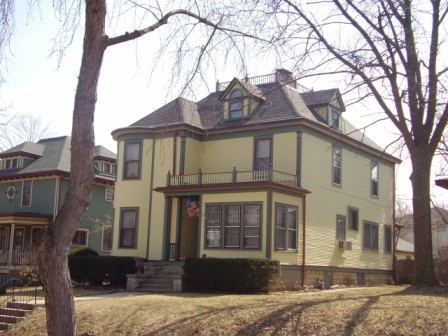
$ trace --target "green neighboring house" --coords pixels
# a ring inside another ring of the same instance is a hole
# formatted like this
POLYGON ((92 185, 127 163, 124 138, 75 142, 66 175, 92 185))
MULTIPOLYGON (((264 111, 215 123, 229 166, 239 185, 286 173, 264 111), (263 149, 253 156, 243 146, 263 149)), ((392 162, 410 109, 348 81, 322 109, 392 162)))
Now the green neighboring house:
POLYGON ((181 98, 177 98, 130 125, 113 131, 112 135, 118 143, 118 156, 112 255, 141 257, 160 264, 189 257, 242 258, 264 258, 280 260, 282 271, 277 288, 293 289, 324 283, 326 287, 333 285, 374 284, 388 282, 393 274, 394 203, 395 165, 401 161, 390 155, 348 122, 343 116, 345 105, 338 89, 308 90, 298 85, 290 72, 280 69, 272 74, 218 83, 216 91, 196 102, 181 98))
MULTIPOLYGON (((63 202, 68 186, 70 171, 71 147, 71 138, 67 136, 43 139, 35 143, 31 142, 25 142, 1 153, 0 156, 0 269, 13 269, 34 263, 33 246, 37 234, 54 219, 63 202)), ((95 146, 94 153, 94 165, 96 172, 95 180, 90 203, 82 220, 81 224, 72 241, 71 248, 89 247, 103 254, 109 254, 111 248, 114 187, 116 172, 116 155, 102 146, 95 146)))

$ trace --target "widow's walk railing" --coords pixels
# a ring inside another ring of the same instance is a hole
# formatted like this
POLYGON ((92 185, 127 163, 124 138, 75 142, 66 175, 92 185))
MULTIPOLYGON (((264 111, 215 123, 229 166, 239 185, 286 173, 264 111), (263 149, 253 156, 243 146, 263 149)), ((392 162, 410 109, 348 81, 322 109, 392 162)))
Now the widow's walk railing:
POLYGON ((294 187, 299 187, 298 180, 296 175, 283 172, 271 169, 265 170, 241 171, 237 171, 235 166, 231 172, 203 173, 200 168, 197 174, 178 175, 172 175, 168 171, 167 178, 167 187, 173 186, 196 185, 224 184, 248 182, 261 182, 266 181, 273 182, 294 187))

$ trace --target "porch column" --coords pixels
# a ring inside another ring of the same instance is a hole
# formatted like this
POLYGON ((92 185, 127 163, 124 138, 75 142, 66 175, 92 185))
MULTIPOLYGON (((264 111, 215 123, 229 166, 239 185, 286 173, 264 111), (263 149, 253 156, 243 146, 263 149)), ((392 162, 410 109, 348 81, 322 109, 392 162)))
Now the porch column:
POLYGON ((7 260, 7 265, 12 265, 13 249, 14 242, 14 238, 15 224, 13 223, 11 224, 10 235, 9 244, 7 260))

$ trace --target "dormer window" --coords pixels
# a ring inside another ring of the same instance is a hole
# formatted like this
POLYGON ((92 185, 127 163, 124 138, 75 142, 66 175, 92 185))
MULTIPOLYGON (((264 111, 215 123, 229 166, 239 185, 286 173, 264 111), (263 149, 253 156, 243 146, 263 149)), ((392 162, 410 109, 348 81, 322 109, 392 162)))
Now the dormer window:
POLYGON ((96 168, 98 173, 102 174, 111 175, 116 175, 116 164, 104 161, 95 161, 94 164, 96 168))
POLYGON ((7 170, 8 169, 12 169, 19 168, 19 160, 18 158, 15 158, 11 159, 4 159, 3 162, 3 169, 7 170))
POLYGON ((337 129, 340 129, 340 113, 337 109, 331 108, 330 109, 330 127, 337 129))
POLYGON ((235 89, 230 96, 230 100, 231 99, 229 103, 230 107, 230 118, 231 120, 243 118, 243 94, 242 90, 238 89, 235 89))

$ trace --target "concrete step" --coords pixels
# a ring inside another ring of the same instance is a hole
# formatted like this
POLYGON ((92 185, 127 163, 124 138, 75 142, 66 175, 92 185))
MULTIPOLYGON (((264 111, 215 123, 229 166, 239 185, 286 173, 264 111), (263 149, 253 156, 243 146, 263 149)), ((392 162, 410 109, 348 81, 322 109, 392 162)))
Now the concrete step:
POLYGON ((23 317, 7 315, 0 315, 0 323, 14 324, 15 323, 19 322, 25 318, 23 317))
POLYGON ((168 284, 150 284, 144 283, 143 285, 142 283, 138 289, 138 291, 157 292, 172 292, 173 290, 172 285, 168 284))
POLYGON ((33 310, 39 305, 35 304, 20 302, 10 302, 12 301, 6 303, 8 308, 12 308, 26 310, 32 311, 33 310))
POLYGON ((0 315, 4 315, 11 316, 21 317, 25 316, 31 312, 30 310, 17 309, 13 308, 7 308, 4 307, 0 308, 0 315))
POLYGON ((12 324, 0 322, 0 329, 1 333, 5 333, 3 332, 10 330, 12 326, 12 324))

